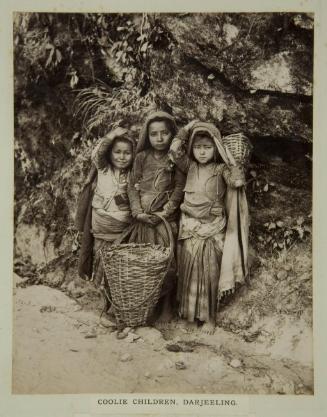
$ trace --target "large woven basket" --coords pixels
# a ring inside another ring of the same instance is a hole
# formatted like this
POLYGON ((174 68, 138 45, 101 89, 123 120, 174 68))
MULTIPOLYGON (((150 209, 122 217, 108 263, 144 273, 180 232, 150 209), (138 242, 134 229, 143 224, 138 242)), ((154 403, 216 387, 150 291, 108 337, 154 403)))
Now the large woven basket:
POLYGON ((224 145, 230 152, 234 158, 236 163, 246 165, 249 163, 252 153, 253 147, 249 139, 242 133, 235 133, 237 134, 232 134, 221 138, 224 145))
POLYGON ((113 307, 118 329, 126 326, 133 327, 146 325, 159 298, 163 282, 170 265, 173 255, 173 237, 170 225, 163 217, 159 216, 164 223, 169 237, 169 247, 164 247, 160 245, 131 243, 109 245, 111 244, 106 242, 100 251, 105 273, 108 281, 110 294, 107 295, 113 307))

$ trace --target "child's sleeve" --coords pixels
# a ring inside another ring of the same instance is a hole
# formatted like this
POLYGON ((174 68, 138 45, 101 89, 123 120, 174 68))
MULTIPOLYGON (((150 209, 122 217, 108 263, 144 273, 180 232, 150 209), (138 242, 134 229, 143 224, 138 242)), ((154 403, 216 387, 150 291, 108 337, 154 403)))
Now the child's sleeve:
POLYGON ((238 188, 244 186, 246 182, 245 177, 245 175, 243 167, 239 165, 235 166, 228 166, 224 164, 223 168, 222 169, 222 174, 225 181, 228 186, 234 188, 238 188))
POLYGON ((140 198, 140 194, 138 188, 138 184, 141 178, 142 173, 143 161, 142 155, 141 153, 136 156, 133 164, 128 185, 128 190, 127 190, 131 208, 132 216, 135 217, 139 214, 143 213, 143 210, 141 204, 140 198))
POLYGON ((181 128, 178 132, 176 136, 173 140, 170 147, 169 154, 170 159, 173 161, 182 173, 187 174, 191 161, 185 151, 185 148, 188 137, 188 132, 185 128, 181 128))
POLYGON ((179 207, 183 199, 184 193, 184 189, 186 180, 186 176, 180 169, 176 168, 175 170, 174 181, 174 188, 172 193, 168 201, 163 208, 167 215, 168 216, 174 213, 179 207))
POLYGON ((98 170, 102 170, 108 166, 108 161, 106 155, 108 149, 112 142, 112 138, 104 137, 106 138, 102 138, 92 151, 91 159, 93 163, 98 170))

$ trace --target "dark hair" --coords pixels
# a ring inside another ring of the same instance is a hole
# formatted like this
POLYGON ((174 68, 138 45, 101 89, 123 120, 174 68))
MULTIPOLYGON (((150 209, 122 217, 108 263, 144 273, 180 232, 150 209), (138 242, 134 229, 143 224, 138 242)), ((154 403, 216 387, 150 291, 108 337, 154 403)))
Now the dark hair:
POLYGON ((194 143, 197 138, 209 138, 212 142, 214 146, 214 154, 213 159, 215 163, 221 162, 220 163, 224 162, 214 142, 214 140, 210 134, 211 133, 209 133, 205 131, 200 131, 194 135, 192 145, 192 150, 191 155, 194 160, 195 160, 194 154, 193 151, 193 147, 194 143))

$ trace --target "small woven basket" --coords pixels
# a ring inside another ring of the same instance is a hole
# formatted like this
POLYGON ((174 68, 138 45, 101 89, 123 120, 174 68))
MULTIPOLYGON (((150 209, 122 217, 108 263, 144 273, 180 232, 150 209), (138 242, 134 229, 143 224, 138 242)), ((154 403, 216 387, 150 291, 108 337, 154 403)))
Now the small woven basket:
POLYGON ((113 307, 117 323, 118 329, 126 326, 133 327, 145 325, 148 321, 159 298, 163 282, 170 265, 173 255, 173 237, 170 225, 163 217, 159 216, 164 223, 169 237, 169 247, 164 247, 160 245, 131 243, 110 245, 110 243, 105 243, 100 252, 109 286, 110 294, 107 295, 113 307))
POLYGON ((249 139, 242 133, 233 134, 223 137, 222 140, 224 145, 230 152, 234 158, 236 163, 244 165, 247 165, 250 161, 251 156, 253 147, 249 139))

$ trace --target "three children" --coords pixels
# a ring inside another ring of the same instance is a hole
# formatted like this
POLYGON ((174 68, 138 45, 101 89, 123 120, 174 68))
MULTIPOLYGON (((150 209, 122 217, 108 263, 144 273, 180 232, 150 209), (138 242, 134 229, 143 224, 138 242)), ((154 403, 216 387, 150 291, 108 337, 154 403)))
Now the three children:
MULTIPOLYGON (((160 316, 159 321, 168 322, 173 316, 173 302, 177 278, 177 299, 179 316, 190 323, 203 322, 203 330, 210 333, 214 331, 218 302, 221 297, 234 289, 237 283, 242 283, 247 273, 247 207, 244 189, 245 180, 243 171, 235 163, 231 154, 224 147, 218 130, 212 123, 192 122, 178 132, 173 117, 167 113, 159 111, 151 114, 146 120, 140 134, 133 166, 130 173, 134 152, 134 144, 127 131, 120 128, 102 140, 93 153, 93 160, 98 172, 97 184, 92 203, 92 230, 95 241, 94 247, 97 254, 103 240, 113 241, 132 221, 134 225, 129 242, 162 244, 166 246, 169 242, 166 230, 157 214, 165 217, 171 226, 176 241, 178 235, 177 255, 165 279, 158 305, 160 316)), ((94 278, 96 282, 108 285, 97 256, 95 256, 94 278)))

